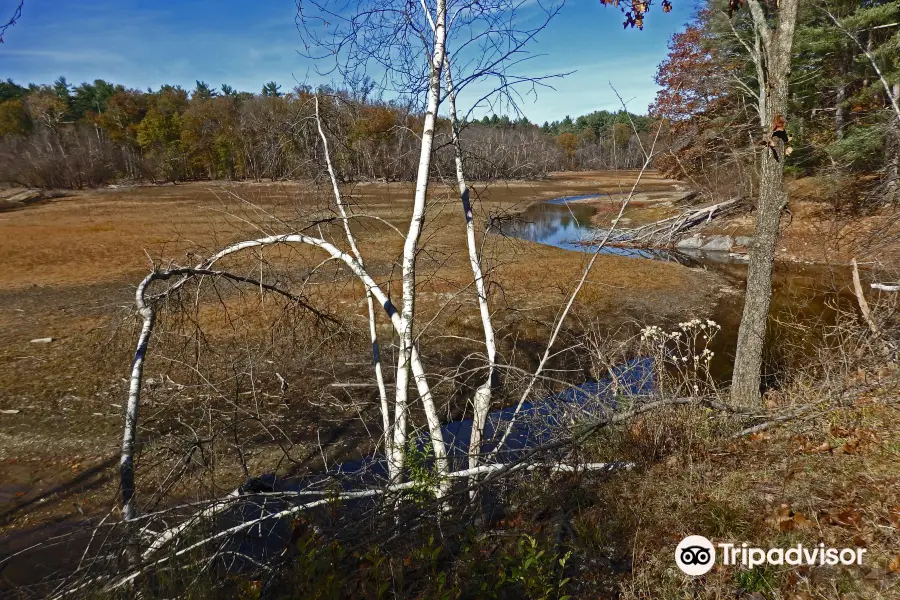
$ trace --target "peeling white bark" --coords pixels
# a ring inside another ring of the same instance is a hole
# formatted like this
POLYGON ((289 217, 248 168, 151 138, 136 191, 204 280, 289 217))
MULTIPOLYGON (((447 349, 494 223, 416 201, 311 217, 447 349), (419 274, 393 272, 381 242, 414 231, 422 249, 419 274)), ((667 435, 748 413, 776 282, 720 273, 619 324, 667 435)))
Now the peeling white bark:
POLYGON ((471 469, 478 465, 484 428, 490 408, 492 396, 492 384, 495 372, 496 349, 494 328, 493 328, 482 267, 475 236, 474 217, 469 192, 464 173, 462 148, 459 133, 459 123, 456 110, 456 92, 453 85, 449 59, 445 54, 444 64, 452 132, 452 141, 455 152, 456 174, 465 221, 467 246, 481 318, 488 361, 488 371, 485 383, 477 389, 473 399, 473 423, 469 449, 469 465, 471 469))
POLYGON ((134 471, 134 456, 137 426, 139 415, 143 368, 147 350, 155 319, 154 309, 144 301, 147 286, 154 280, 152 274, 142 281, 136 292, 136 304, 142 320, 142 325, 132 365, 126 409, 120 464, 120 477, 122 492, 122 508, 123 518, 127 521, 133 519, 136 514, 134 503, 135 484, 134 471))
MULTIPOLYGON (((400 316, 399 349, 396 379, 395 420, 392 455, 390 459, 392 472, 402 473, 404 460, 403 451, 407 443, 409 369, 413 350, 416 285, 416 263, 419 240, 424 222, 436 119, 440 102, 441 82, 441 71, 444 63, 446 34, 446 0, 438 0, 433 24, 434 46, 431 56, 426 113, 424 119, 423 129, 412 214, 404 245, 402 259, 402 304, 400 316)), ((435 406, 430 394, 422 399, 434 452, 435 464, 439 473, 446 474, 448 470, 445 447, 435 406)), ((413 364, 413 378, 418 386, 418 379, 425 375, 416 373, 413 364)), ((432 19, 426 5, 425 10, 428 18, 432 19)))

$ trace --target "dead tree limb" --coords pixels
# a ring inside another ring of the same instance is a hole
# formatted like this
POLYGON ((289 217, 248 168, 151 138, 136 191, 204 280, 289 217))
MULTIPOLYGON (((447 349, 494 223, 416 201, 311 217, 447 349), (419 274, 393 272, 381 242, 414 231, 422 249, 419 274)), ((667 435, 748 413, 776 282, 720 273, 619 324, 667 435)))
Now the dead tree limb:
POLYGON ((880 337, 881 333, 880 329, 871 316, 871 311, 863 292, 857 262, 855 258, 851 259, 852 270, 852 274, 854 290, 859 308, 862 316, 873 334, 880 337))
POLYGON ((699 225, 708 223, 714 218, 722 216, 731 212, 740 199, 735 198, 700 208, 693 208, 667 218, 629 230, 623 230, 624 240, 616 242, 620 245, 651 247, 668 247, 673 245, 677 239, 691 229, 699 225))

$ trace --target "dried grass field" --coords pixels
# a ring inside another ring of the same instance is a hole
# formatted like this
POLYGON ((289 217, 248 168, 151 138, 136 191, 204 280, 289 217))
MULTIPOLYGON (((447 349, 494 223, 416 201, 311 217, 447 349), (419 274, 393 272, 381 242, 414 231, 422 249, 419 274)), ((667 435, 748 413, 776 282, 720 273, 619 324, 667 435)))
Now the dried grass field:
MULTIPOLYGON (((4 531, 15 531, 102 510, 113 502, 116 488, 115 466, 122 423, 126 376, 138 324, 133 307, 133 291, 152 263, 192 265, 226 243, 262 233, 283 232, 296 224, 329 215, 320 182, 272 182, 255 184, 197 183, 81 191, 0 215, 0 409, 18 412, 0 414, 0 510, 4 531), (54 338, 51 343, 31 343, 37 338, 54 338)), ((528 364, 537 354, 536 344, 544 330, 544 317, 551 317, 582 271, 587 256, 490 234, 485 241, 498 322, 507 350, 528 364)), ((452 370, 475 343, 460 341, 475 325, 460 307, 472 302, 459 199, 447 188, 433 189, 426 230, 427 250, 420 257, 420 322, 433 322, 423 343, 432 368, 452 370)), ((677 264, 601 255, 579 300, 578 311, 615 327, 626 320, 669 319, 710 306, 721 284, 714 275, 677 264)), ((636 173, 563 173, 541 182, 475 185, 477 214, 483 221, 522 209, 534 201, 562 196, 628 191, 636 173)), ((413 189, 407 184, 363 184, 351 189, 356 210, 404 229, 413 189)), ((370 269, 382 282, 393 278, 403 239, 377 219, 360 219, 353 224, 370 269)), ((341 361, 325 350, 304 362, 307 381, 294 387, 326 386, 359 370, 344 363, 366 362, 366 344, 348 349, 341 361)), ((309 289, 314 304, 330 311, 363 315, 362 288, 339 277, 325 277, 309 289)), ((312 250, 291 248, 267 252, 266 263, 287 273, 322 261, 312 250)), ((234 341, 224 313, 214 305, 202 307, 206 328, 234 341)), ((252 313, 260 314, 259 299, 251 296, 227 299, 233 309, 242 304, 245 327, 253 329, 252 313)), ((639 186, 642 191, 675 191, 674 183, 651 174, 639 186)), ((167 369, 163 362, 151 360, 147 371, 153 377, 167 369)))

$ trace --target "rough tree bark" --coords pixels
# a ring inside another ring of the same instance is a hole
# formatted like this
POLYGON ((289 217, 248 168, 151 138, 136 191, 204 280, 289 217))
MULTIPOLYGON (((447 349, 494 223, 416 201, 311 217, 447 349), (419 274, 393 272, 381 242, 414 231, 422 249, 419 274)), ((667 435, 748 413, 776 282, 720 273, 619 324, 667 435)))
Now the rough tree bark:
POLYGON ((760 190, 754 238, 751 249, 744 306, 739 330, 732 382, 731 397, 734 402, 745 405, 759 403, 763 351, 771 297, 773 262, 779 235, 781 213, 787 202, 787 196, 783 186, 783 162, 785 157, 786 137, 772 135, 775 121, 784 120, 787 110, 792 48, 799 0, 782 0, 774 15, 775 27, 771 26, 762 6, 758 0, 748 1, 755 28, 762 40, 765 80, 761 84, 760 96, 765 98, 765 109, 762 123, 769 146, 761 152, 760 190))

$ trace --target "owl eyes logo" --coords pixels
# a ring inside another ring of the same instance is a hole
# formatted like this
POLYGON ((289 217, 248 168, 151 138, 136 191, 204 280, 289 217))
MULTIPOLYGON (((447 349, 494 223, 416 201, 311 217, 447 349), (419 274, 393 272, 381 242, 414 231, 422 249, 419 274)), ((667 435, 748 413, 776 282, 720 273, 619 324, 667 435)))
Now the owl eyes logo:
POLYGON ((681 562, 687 565, 705 565, 711 560, 710 550, 700 546, 690 546, 681 550, 681 562))
POLYGON ((686 538, 679 543, 675 552, 675 558, 677 566, 685 573, 692 576, 702 575, 710 571, 715 562, 715 550, 713 545, 706 537, 693 535, 686 538))

